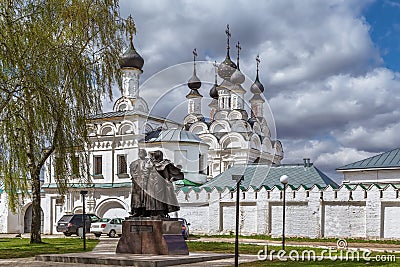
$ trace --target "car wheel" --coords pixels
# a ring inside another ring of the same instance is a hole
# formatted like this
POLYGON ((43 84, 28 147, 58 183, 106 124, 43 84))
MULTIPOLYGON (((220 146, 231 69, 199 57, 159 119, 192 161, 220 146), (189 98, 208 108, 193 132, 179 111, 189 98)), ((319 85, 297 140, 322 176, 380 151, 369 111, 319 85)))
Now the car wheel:
POLYGON ((115 230, 111 230, 109 233, 109 237, 113 238, 116 237, 116 231, 115 230))
POLYGON ((73 234, 71 233, 64 232, 64 235, 67 236, 71 236, 73 234))
POLYGON ((102 235, 100 234, 93 234, 97 237, 100 237, 102 235))

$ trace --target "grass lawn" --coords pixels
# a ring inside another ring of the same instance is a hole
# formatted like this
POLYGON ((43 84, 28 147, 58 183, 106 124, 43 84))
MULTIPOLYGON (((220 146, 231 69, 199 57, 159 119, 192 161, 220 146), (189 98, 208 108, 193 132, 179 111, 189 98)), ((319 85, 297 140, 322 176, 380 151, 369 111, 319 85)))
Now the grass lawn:
MULTIPOLYGON (((83 240, 79 238, 42 238, 43 244, 30 244, 30 238, 0 238, 0 259, 13 258, 32 257, 36 255, 43 254, 57 254, 64 253, 83 252, 83 240)), ((86 251, 91 251, 96 246, 99 241, 95 239, 86 239, 86 251)))
MULTIPOLYGON (((362 252, 359 253, 360 261, 357 261, 354 255, 355 260, 353 261, 338 260, 334 261, 329 259, 325 259, 321 261, 280 261, 276 260, 272 261, 268 260, 264 261, 259 261, 246 264, 241 264, 241 266, 308 266, 360 266, 385 266, 389 267, 400 266, 400 258, 397 259, 398 262, 379 262, 373 261, 374 257, 378 255, 385 255, 382 253, 373 253, 369 255, 371 261, 369 262, 364 261, 362 252)), ((225 253, 234 254, 234 244, 223 242, 201 242, 189 241, 187 243, 190 252, 202 252, 225 253)), ((239 244, 239 250, 240 254, 251 254, 256 255, 261 250, 265 250, 264 246, 253 245, 249 244, 239 244)), ((326 253, 322 254, 323 248, 297 247, 293 247, 287 246, 286 249, 287 252, 294 250, 300 254, 305 250, 309 251, 313 250, 318 258, 321 255, 327 256, 330 255, 326 253)), ((273 250, 278 251, 282 248, 279 246, 269 246, 267 251, 271 252, 273 250)), ((332 257, 335 255, 340 256, 340 253, 343 253, 342 256, 346 255, 346 251, 340 251, 336 253, 332 253, 332 257)), ((399 254, 392 254, 388 253, 387 255, 395 255, 399 258, 399 254)), ((278 253, 274 253, 275 257, 278 253)), ((349 257, 351 259, 351 253, 349 257)))

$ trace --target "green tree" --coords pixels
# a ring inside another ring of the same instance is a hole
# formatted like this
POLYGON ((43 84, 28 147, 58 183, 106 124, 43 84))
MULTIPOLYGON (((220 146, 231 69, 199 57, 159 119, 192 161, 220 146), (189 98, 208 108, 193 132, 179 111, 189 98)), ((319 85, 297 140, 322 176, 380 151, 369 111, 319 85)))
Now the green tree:
MULTIPOLYGON (((119 4, 117 0, 0 0, 0 153, 0 170, 9 201, 10 208, 15 211, 21 200, 28 195, 32 197, 32 214, 31 243, 41 243, 40 172, 49 156, 54 154, 56 159, 57 182, 60 193, 64 194, 67 189, 68 178, 71 174, 71 155, 77 150, 84 150, 88 141, 86 133, 86 120, 90 114, 97 112, 101 109, 101 97, 106 96, 112 97, 112 85, 119 80, 118 58, 123 46, 123 32, 127 30, 125 22, 119 18, 119 4)), ((82 179, 89 180, 88 172, 81 172, 82 179)), ((128 32, 135 31, 132 19, 128 32)))

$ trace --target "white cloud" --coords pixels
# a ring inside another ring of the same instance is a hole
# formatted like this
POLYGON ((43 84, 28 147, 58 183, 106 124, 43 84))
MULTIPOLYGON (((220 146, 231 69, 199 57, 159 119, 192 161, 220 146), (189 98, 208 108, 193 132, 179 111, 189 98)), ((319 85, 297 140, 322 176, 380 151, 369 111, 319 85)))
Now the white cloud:
POLYGON ((370 151, 379 152, 383 150, 390 150, 400 146, 399 137, 400 127, 400 123, 396 123, 385 126, 387 127, 380 129, 371 128, 373 129, 368 129, 362 126, 357 127, 349 129, 342 134, 337 137, 340 142, 345 145, 353 147, 357 149, 367 149, 370 151))
POLYGON ((358 127, 365 124, 371 128, 370 122, 377 116, 381 119, 392 121, 398 116, 393 111, 398 110, 400 113, 399 100, 400 82, 398 79, 399 74, 383 68, 379 68, 360 76, 354 77, 349 74, 332 76, 320 82, 307 82, 290 92, 283 92, 272 98, 269 102, 274 112, 276 121, 281 123, 276 127, 282 129, 279 135, 297 137, 302 137, 332 134, 339 134, 353 127, 358 127))
POLYGON ((342 146, 333 139, 321 139, 319 140, 310 140, 306 141, 302 140, 284 140, 285 148, 285 163, 301 163, 303 158, 308 158, 320 169, 324 171, 327 175, 335 180, 335 181, 340 182, 343 178, 341 174, 336 172, 335 169, 353 162, 375 155, 376 154, 349 147, 342 146))
MULTIPOLYGON (((138 31, 134 44, 145 60, 142 82, 158 71, 173 65, 192 60, 192 50, 196 47, 199 54, 198 60, 222 61, 226 52, 225 26, 229 23, 232 31, 231 57, 236 58, 234 44, 239 40, 242 45, 240 69, 251 78, 255 77, 255 56, 259 53, 262 60, 260 67, 260 77, 266 89, 265 93, 273 112, 276 123, 278 138, 282 139, 287 162, 299 162, 304 157, 309 157, 324 170, 333 173, 335 168, 370 155, 370 152, 380 152, 400 145, 400 139, 396 140, 396 134, 400 129, 398 122, 400 89, 399 74, 383 67, 383 61, 370 37, 370 27, 363 16, 363 11, 373 1, 322 1, 318 0, 300 1, 295 0, 281 1, 251 1, 239 0, 169 1, 125 0, 121 2, 121 16, 133 15, 138 31)), ((168 90, 171 78, 180 77, 185 83, 187 79, 181 75, 187 71, 168 76, 165 81, 153 86, 148 85, 142 95, 156 99, 168 90)), ((186 89, 183 85, 182 90, 175 90, 164 106, 159 106, 160 112, 170 113, 172 108, 185 101, 186 89)), ((208 95, 209 85, 204 85, 200 91, 204 96, 208 95)), ((247 90, 251 81, 247 81, 247 90)))

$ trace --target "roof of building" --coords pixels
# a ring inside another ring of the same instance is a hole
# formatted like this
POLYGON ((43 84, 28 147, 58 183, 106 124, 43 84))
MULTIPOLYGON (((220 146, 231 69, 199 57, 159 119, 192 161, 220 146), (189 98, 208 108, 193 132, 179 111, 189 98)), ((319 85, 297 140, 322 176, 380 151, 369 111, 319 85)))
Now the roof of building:
POLYGON ((189 180, 185 179, 181 180, 179 180, 175 182, 175 184, 177 187, 188 186, 200 186, 201 184, 193 182, 189 180))
POLYGON ((392 150, 372 157, 355 162, 338 168, 335 170, 340 171, 342 171, 358 169, 371 169, 392 168, 396 168, 400 167, 400 148, 397 148, 392 150))
POLYGON ((146 143, 157 142, 179 142, 204 143, 196 134, 184 130, 178 129, 169 129, 167 130, 159 130, 153 131, 147 134, 145 138, 146 143))
MULTIPOLYGON (((68 184, 68 187, 71 188, 78 188, 76 189, 85 188, 118 188, 131 187, 131 182, 123 182, 121 183, 94 183, 86 184, 72 183, 68 184)), ((56 189, 58 188, 56 183, 46 183, 41 186, 41 189, 56 189)))
POLYGON ((116 111, 101 113, 96 114, 89 116, 89 119, 101 119, 105 118, 122 117, 131 115, 135 115, 138 114, 137 111, 133 110, 129 110, 125 111, 116 111))
POLYGON ((248 189, 250 187, 257 189, 262 187, 271 188, 275 186, 281 186, 280 179, 282 175, 289 175, 289 185, 296 188, 302 186, 309 188, 315 185, 322 187, 329 185, 336 188, 338 185, 321 171, 312 165, 306 167, 302 164, 297 164, 274 166, 263 164, 248 164, 246 165, 235 165, 228 169, 200 187, 201 188, 226 188, 234 189, 236 186, 236 181, 232 179, 232 175, 244 175, 244 179, 241 183, 241 187, 244 189, 248 189))
POLYGON ((179 123, 163 117, 157 116, 150 114, 144 113, 140 111, 134 110, 126 110, 124 111, 114 111, 90 115, 89 118, 91 120, 101 119, 112 118, 130 116, 135 115, 139 115, 146 116, 150 119, 155 119, 159 120, 176 124, 180 124, 179 123))

